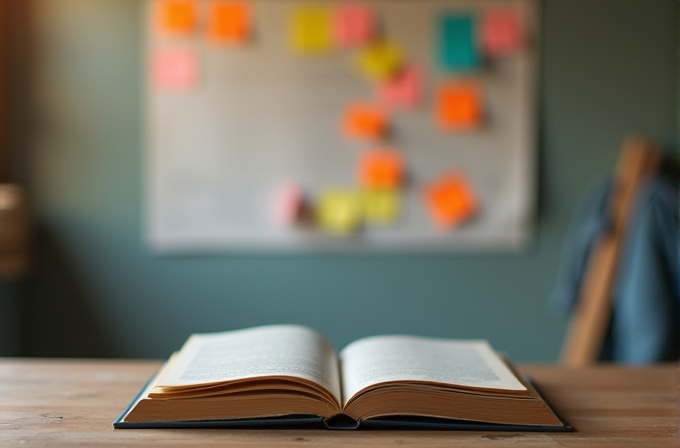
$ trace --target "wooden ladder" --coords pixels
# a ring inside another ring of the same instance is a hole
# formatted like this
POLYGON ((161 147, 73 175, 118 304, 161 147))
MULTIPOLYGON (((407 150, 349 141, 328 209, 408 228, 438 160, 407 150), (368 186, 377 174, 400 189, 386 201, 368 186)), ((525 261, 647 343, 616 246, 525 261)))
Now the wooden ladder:
POLYGON ((642 138, 634 136, 626 138, 616 170, 609 208, 611 228, 593 247, 586 272, 583 278, 578 302, 567 333, 561 357, 561 364, 577 367, 595 363, 600 355, 610 322, 612 311, 612 295, 620 256, 636 192, 643 180, 655 172, 660 164, 661 152, 654 144, 642 138))

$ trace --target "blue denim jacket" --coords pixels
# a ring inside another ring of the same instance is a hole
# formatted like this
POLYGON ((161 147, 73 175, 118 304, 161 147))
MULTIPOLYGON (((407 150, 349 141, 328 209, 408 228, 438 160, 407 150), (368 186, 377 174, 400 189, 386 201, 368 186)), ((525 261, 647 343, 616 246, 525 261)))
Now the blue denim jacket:
MULTIPOLYGON (((634 364, 643 364, 668 360, 677 360, 680 352, 680 274, 678 262, 680 254, 678 211, 678 191, 676 182, 660 176, 656 176, 645 181, 637 193, 624 240, 612 296, 614 306, 607 339, 599 359, 634 364)), ((552 305, 564 311, 570 311, 576 303, 589 256, 592 248, 609 227, 607 205, 612 186, 611 178, 597 183, 581 211, 580 218, 572 230, 567 242, 568 250, 563 258, 557 284, 552 297, 552 305)))

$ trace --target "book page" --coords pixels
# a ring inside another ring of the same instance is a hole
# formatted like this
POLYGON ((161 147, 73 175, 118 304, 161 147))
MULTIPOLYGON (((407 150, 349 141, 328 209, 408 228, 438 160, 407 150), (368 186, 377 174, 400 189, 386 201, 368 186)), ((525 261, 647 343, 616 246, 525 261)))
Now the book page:
POLYGON ((337 357, 331 344, 319 334, 309 328, 293 325, 275 325, 258 327, 234 331, 191 335, 178 354, 176 360, 156 385, 161 387, 193 385, 270 376, 289 376, 305 379, 322 385, 340 399, 340 384, 337 357))
POLYGON ((376 336, 355 341, 342 350, 340 356, 343 381, 343 406, 355 394, 365 388, 380 383, 394 381, 427 381, 462 386, 511 390, 527 390, 513 374, 485 341, 462 341, 404 336, 376 336))

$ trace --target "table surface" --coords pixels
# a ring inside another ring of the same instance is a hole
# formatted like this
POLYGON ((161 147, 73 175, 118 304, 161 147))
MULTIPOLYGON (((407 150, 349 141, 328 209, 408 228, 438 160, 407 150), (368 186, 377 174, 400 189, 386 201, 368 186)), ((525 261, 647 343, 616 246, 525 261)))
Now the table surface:
POLYGON ((567 446, 656 447, 678 446, 678 408, 680 371, 677 365, 670 364, 641 368, 625 368, 607 365, 575 369, 553 366, 520 366, 521 370, 532 376, 555 407, 576 429, 571 433, 547 433, 397 430, 341 431, 289 429, 223 429, 213 430, 197 429, 169 430, 113 429, 111 423, 159 367, 159 361, 6 359, 0 359, 0 446, 164 446, 168 447, 229 445, 238 446, 364 446, 377 447, 399 445, 438 446, 501 447, 567 446))

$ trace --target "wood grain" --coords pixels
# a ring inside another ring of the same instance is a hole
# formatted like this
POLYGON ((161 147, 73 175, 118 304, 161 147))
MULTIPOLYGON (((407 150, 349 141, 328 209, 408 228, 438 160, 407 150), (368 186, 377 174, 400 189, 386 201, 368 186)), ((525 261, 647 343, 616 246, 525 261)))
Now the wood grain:
POLYGON ((271 430, 115 430, 110 425, 161 364, 155 361, 70 360, 0 359, 0 446, 47 446, 62 447, 85 446, 240 446, 245 447, 268 446, 358 446, 383 447, 396 445, 493 447, 512 446, 533 447, 546 446, 575 447, 677 447, 679 369, 675 364, 634 369, 609 366, 574 368, 547 366, 523 366, 522 370, 532 375, 558 410, 577 430, 567 434, 537 433, 427 431, 377 431, 271 430))

